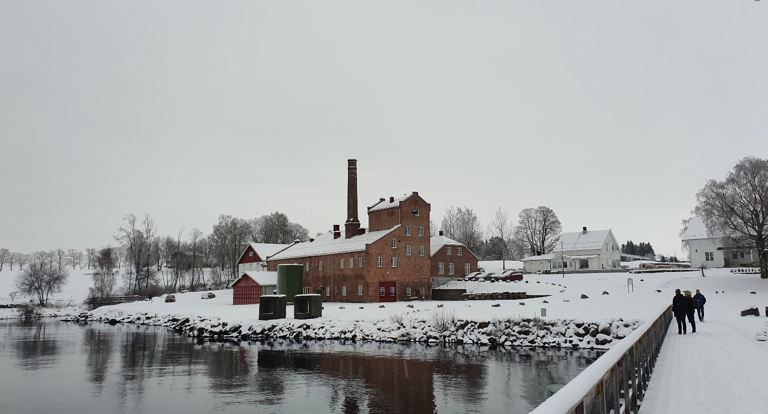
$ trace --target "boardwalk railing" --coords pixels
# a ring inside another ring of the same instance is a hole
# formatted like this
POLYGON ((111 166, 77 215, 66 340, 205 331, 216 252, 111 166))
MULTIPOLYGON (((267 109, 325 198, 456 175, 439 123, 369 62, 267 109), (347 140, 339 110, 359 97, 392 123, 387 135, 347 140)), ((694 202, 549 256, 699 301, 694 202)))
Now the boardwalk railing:
POLYGON ((637 413, 647 387, 668 328, 672 319, 671 305, 662 311, 655 320, 646 321, 624 339, 620 341, 572 380, 535 409, 531 414, 602 414, 637 413))

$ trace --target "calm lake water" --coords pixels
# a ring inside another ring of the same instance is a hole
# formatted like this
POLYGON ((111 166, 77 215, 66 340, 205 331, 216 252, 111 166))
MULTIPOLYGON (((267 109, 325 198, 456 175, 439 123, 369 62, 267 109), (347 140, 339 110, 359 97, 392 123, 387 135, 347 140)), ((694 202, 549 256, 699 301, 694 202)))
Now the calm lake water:
POLYGON ((526 413, 544 400, 554 389, 570 380, 599 356, 598 351, 545 350, 521 349, 489 351, 479 347, 441 347, 416 344, 352 344, 312 342, 300 344, 292 342, 231 344, 199 342, 158 327, 116 326, 93 324, 83 326, 53 321, 0 321, 0 414, 49 413, 208 413, 218 409, 228 413, 515 413, 526 413))

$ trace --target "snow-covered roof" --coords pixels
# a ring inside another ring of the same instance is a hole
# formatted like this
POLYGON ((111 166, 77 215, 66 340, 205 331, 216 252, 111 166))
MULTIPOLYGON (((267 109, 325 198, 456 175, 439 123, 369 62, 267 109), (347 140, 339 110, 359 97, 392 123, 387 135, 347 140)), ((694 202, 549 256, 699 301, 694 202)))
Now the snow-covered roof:
POLYGON ((704 239, 718 237, 713 235, 707 228, 703 220, 700 216, 693 216, 685 222, 684 227, 681 237, 682 240, 687 240, 704 239))
POLYGON ((343 229, 340 237, 336 239, 333 238, 333 233, 329 232, 320 236, 311 242, 305 242, 297 243, 270 258, 270 260, 278 260, 344 253, 364 251, 367 244, 371 244, 400 227, 400 224, 389 229, 371 232, 349 238, 345 238, 343 229))
MULTIPOLYGON (((291 245, 289 244, 281 244, 259 243, 251 242, 248 247, 252 248, 258 255, 262 260, 266 260, 268 257, 273 255, 285 249, 291 245)), ((243 254, 246 252, 244 250, 243 254)), ((242 259, 242 253, 241 256, 242 259)))
POLYGON ((576 232, 562 233, 555 247, 554 251, 592 250, 600 250, 611 232, 611 230, 590 230, 586 232, 576 232))
POLYGON ((555 253, 549 253, 547 254, 535 256, 531 256, 526 258, 521 259, 521 261, 525 262, 525 261, 546 260, 550 260, 554 258, 555 257, 555 253))
POLYGON ((388 199, 380 200, 368 207, 368 212, 372 212, 392 208, 399 207, 400 202, 404 201, 411 197, 414 194, 409 194, 403 196, 399 198, 394 198, 394 200, 390 202, 388 199))
POLYGON ((262 286, 277 285, 277 271, 258 271, 256 272, 245 272, 239 277, 229 284, 229 288, 231 288, 240 280, 244 277, 247 276, 254 280, 257 283, 262 286))
POLYGON ((430 255, 432 256, 439 250, 444 246, 448 245, 455 246, 465 246, 459 242, 449 238, 445 236, 434 236, 430 238, 430 255))

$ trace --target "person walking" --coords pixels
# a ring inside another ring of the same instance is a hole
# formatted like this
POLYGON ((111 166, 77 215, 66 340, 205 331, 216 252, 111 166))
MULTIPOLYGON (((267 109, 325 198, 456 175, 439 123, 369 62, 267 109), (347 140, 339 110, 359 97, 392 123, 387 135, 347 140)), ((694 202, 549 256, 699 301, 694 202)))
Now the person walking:
POLYGON ((696 293, 693 297, 693 299, 695 303, 698 314, 699 321, 703 321, 704 313, 704 306, 706 302, 706 299, 699 289, 696 289, 696 293))
POLYGON ((686 307, 686 315, 689 322, 692 328, 692 333, 696 332, 695 318, 696 306, 694 301, 689 290, 684 291, 684 295, 686 307))
POLYGON ((672 307, 673 313, 677 322, 678 330, 678 334, 686 334, 687 326, 685 320, 687 312, 687 304, 685 298, 681 293, 680 289, 675 289, 675 295, 673 299, 672 307))

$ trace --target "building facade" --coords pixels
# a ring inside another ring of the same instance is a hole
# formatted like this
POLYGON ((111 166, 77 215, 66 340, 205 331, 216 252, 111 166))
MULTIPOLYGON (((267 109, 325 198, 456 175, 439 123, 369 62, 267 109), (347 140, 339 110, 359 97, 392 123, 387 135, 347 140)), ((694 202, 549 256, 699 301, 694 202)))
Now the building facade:
POLYGON ((267 268, 267 258, 289 247, 289 244, 248 243, 250 244, 245 248, 238 261, 238 274, 241 275, 245 272, 252 272, 265 271, 267 268))
POLYGON ((525 273, 572 271, 593 271, 612 270, 620 268, 620 247, 611 230, 605 230, 589 231, 585 226, 581 232, 562 233, 553 251, 544 255, 534 256, 522 259, 525 273))
POLYGON ((683 246, 688 251, 689 259, 692 268, 705 268, 751 266, 759 266, 759 257, 756 249, 735 247, 724 237, 708 230, 702 218, 695 216, 684 221, 683 229, 681 236, 683 246))
POLYGON ((462 278, 470 273, 478 270, 478 257, 462 243, 446 237, 441 230, 438 235, 430 238, 431 262, 431 271, 433 286, 438 286, 457 278, 462 278))
POLYGON ((324 301, 359 302, 395 301, 411 298, 431 298, 430 261, 430 205, 417 192, 398 198, 381 199, 367 208, 369 229, 361 228, 357 213, 357 160, 348 160, 348 171, 347 220, 342 231, 338 224, 331 231, 307 242, 297 243, 278 253, 268 259, 268 270, 276 270, 279 264, 297 263, 304 265, 304 292, 321 293, 324 301))

